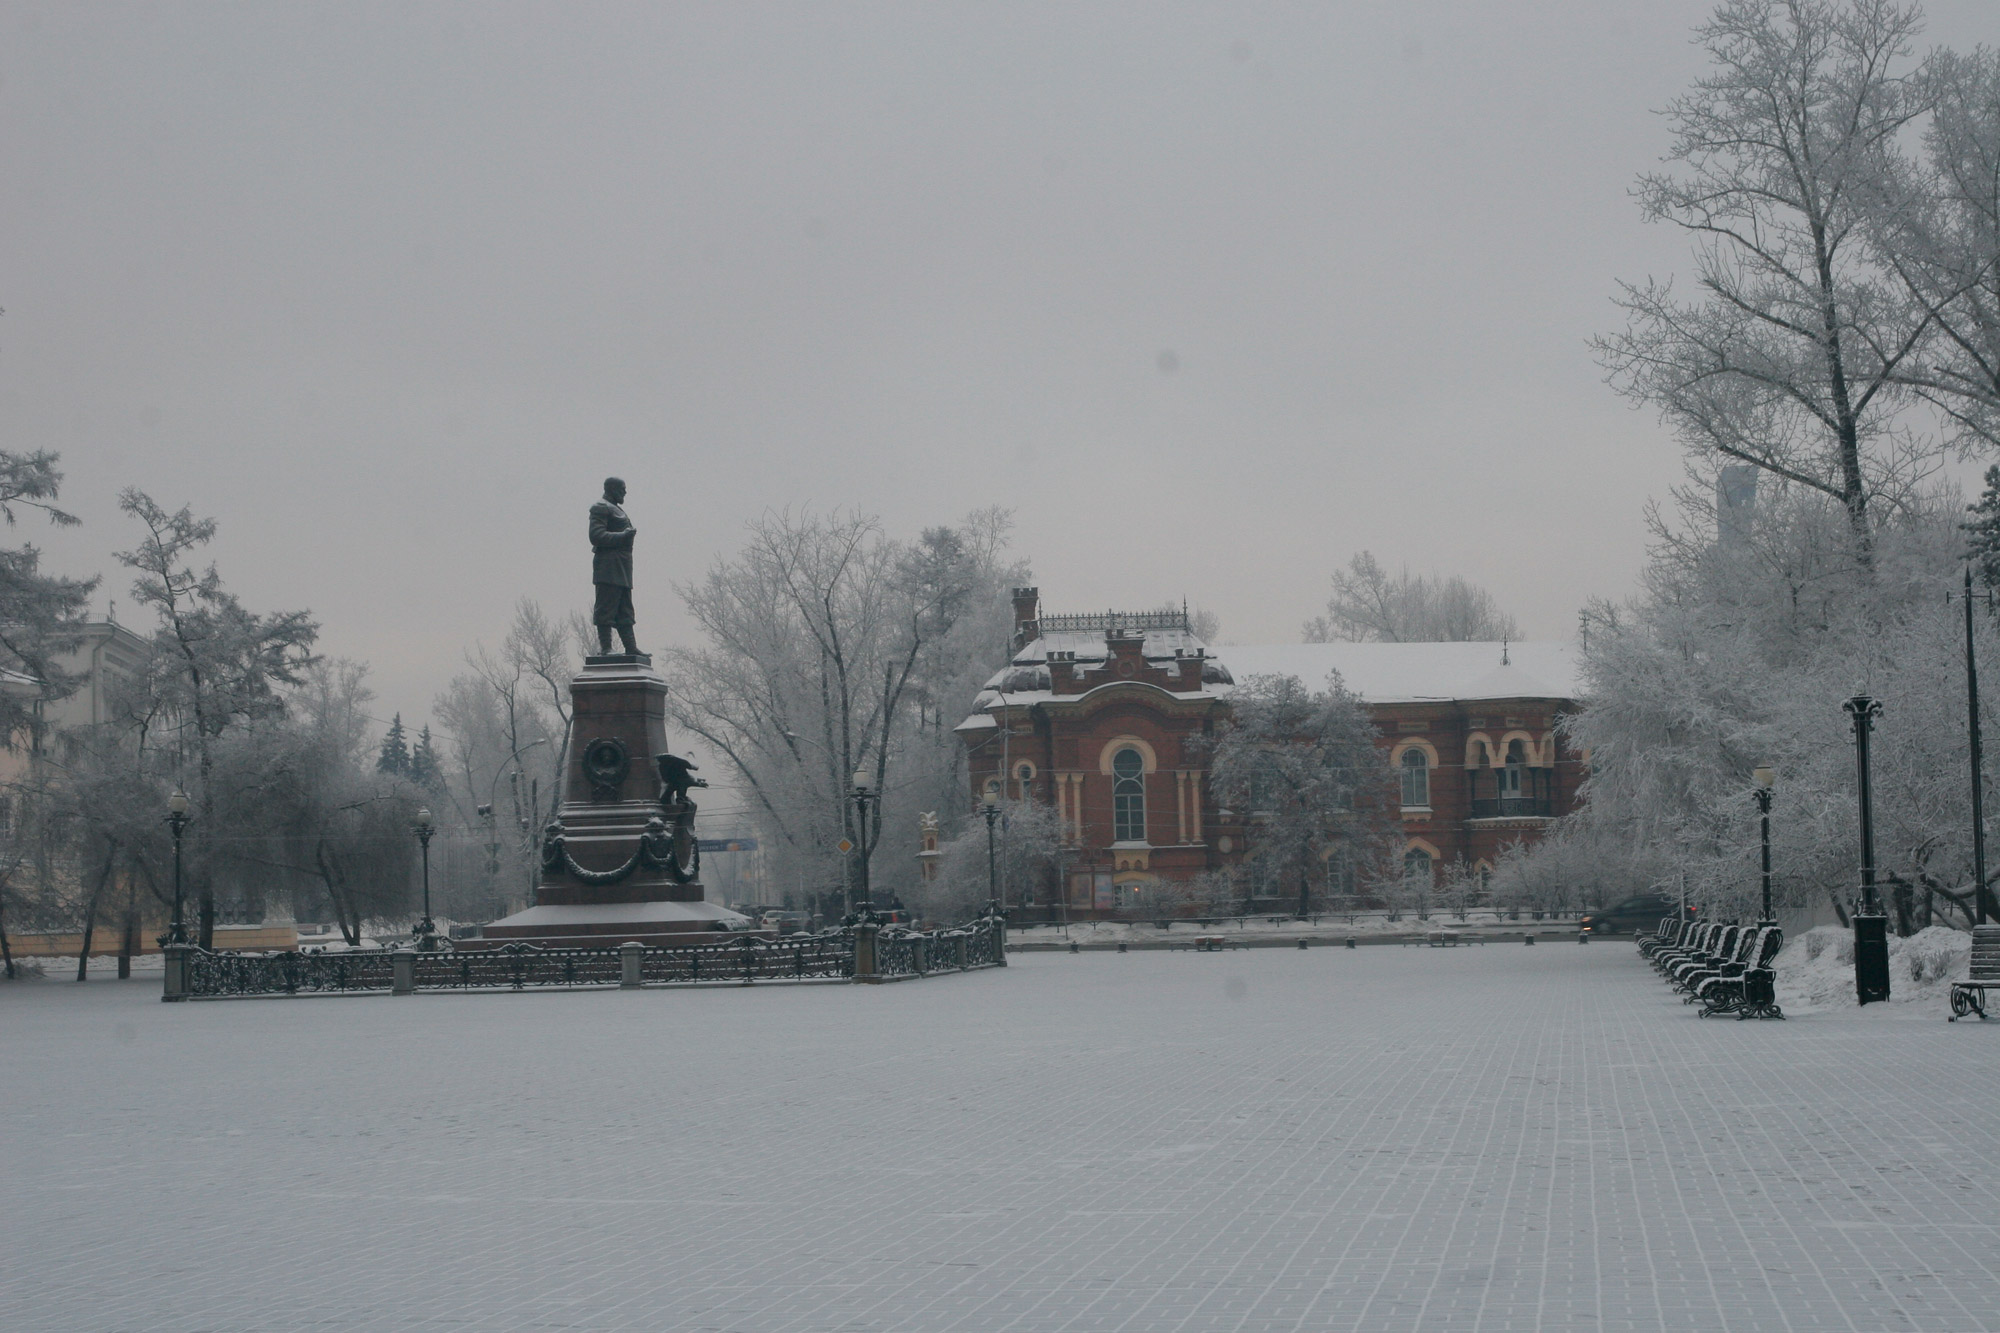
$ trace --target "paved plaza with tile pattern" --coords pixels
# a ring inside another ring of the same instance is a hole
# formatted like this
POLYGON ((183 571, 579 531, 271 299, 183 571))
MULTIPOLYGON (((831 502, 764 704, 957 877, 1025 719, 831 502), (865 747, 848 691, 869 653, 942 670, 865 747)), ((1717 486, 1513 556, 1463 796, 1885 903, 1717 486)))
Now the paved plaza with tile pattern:
POLYGON ((1579 946, 1023 955, 1009 969, 890 985, 158 1003, 158 980, 0 987, 1 1329, 232 1333, 273 1330, 1091 1331, 1246 1330, 2000 1330, 2000 1022, 1945 1024, 1942 1012, 1831 1011, 1768 1024, 1696 1019, 1623 942, 1579 946))

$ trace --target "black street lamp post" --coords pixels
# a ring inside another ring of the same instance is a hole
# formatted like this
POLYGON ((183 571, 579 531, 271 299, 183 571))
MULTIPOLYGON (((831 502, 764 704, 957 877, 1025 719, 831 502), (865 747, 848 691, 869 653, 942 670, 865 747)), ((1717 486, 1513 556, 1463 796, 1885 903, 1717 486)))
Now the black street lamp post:
POLYGON ((1770 812, 1772 807, 1775 772, 1767 765, 1758 765, 1753 774, 1756 784, 1753 794, 1760 812, 1762 853, 1761 875, 1762 887, 1762 910, 1759 925, 1766 926, 1775 925, 1771 900, 1771 867, 1770 812))
POLYGON ((1972 804, 1972 841, 1975 877, 1974 890, 1974 912, 1977 925, 1988 922, 1988 902, 1991 891, 1987 883, 1984 827, 1982 732, 1974 639, 1974 630, 1972 573, 1969 565, 1965 568, 1963 593, 1966 673, 1970 759, 1970 792, 1972 804))
POLYGON ((1890 982, 1886 936, 1886 918, 1879 910, 1875 890, 1870 744, 1873 723, 1883 712, 1880 701, 1865 695, 1854 696, 1843 704, 1853 722, 1857 760, 1861 867, 1862 906, 1852 920, 1855 938, 1855 972, 1858 1003, 1863 1004, 1890 999, 1890 982))
POLYGON ((987 800, 981 808, 987 825, 989 861, 989 905, 998 904, 996 845, 995 840, 995 827, 1000 811, 999 803, 987 800))
POLYGON ((173 917, 170 925, 169 942, 178 945, 186 944, 187 940, 184 915, 182 856, 182 843, 184 830, 189 820, 189 797, 177 787, 169 799, 166 819, 171 831, 174 847, 174 884, 173 917))
POLYGON ((858 859, 857 901, 854 905, 854 912, 865 919, 872 913, 867 825, 868 806, 871 801, 879 801, 879 793, 871 791, 868 774, 864 771, 857 771, 853 777, 853 799, 856 809, 856 836, 858 859))
POLYGON ((414 830, 422 850, 423 917, 418 929, 418 948, 427 951, 436 949, 436 929, 431 912, 428 849, 434 830, 434 819, 428 807, 420 807, 415 817, 414 830))

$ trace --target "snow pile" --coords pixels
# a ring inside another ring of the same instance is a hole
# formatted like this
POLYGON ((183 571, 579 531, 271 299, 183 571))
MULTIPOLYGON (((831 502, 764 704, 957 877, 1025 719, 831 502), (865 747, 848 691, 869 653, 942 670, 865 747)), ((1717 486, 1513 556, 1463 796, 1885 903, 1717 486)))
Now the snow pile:
MULTIPOLYGON (((1808 1012, 1819 1009, 1856 1006, 1854 982, 1854 944, 1851 929, 1822 925, 1788 941, 1775 959, 1778 1001, 1787 1011, 1808 1012)), ((1892 1004, 1946 1005, 1950 983, 1967 975, 1971 938, 1966 932, 1934 925, 1906 938, 1888 937, 1892 1004)))

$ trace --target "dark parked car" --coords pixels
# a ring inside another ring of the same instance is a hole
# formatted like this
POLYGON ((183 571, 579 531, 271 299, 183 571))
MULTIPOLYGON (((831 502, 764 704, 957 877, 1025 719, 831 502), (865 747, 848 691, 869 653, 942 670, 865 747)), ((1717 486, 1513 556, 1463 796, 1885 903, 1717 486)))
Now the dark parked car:
POLYGON ((1580 918, 1580 928, 1588 933, 1602 935, 1643 933, 1658 929, 1662 919, 1677 914, 1677 904, 1666 896, 1657 894, 1645 894, 1627 899, 1611 907, 1593 910, 1580 918))

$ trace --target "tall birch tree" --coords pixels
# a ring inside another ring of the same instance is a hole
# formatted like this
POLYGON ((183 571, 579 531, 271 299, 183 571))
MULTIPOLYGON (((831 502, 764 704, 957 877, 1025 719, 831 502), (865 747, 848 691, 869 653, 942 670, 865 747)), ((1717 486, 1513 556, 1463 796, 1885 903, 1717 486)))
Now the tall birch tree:
POLYGON ((1727 0, 1697 32, 1714 70, 1665 110, 1674 132, 1666 169, 1641 176, 1635 191, 1644 218, 1685 230, 1694 244, 1694 295, 1685 299, 1669 280, 1619 284, 1628 327, 1594 341, 1612 384, 1633 402, 1655 408, 1692 455, 1734 458, 1839 501, 1846 515, 1859 561, 1870 561, 1870 501, 1884 486, 1903 490, 1933 462, 1934 447, 1899 424, 1904 377, 1934 325, 1923 305, 1878 267, 1869 251, 1868 212, 1896 150, 1895 138, 1925 108, 1923 89, 1905 65, 1921 23, 1918 8, 1901 0, 1727 0))

